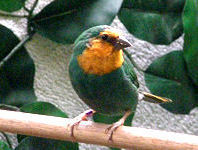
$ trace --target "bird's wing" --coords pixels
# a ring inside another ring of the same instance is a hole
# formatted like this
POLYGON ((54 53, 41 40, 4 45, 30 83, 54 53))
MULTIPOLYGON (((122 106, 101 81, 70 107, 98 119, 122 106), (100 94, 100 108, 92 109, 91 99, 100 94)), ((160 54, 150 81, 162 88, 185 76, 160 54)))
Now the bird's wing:
MULTIPOLYGON (((138 71, 141 71, 141 69, 139 69, 139 68, 133 60, 130 55, 125 49, 124 51, 124 58, 125 60, 123 65, 124 65, 123 67, 125 72, 127 76, 131 80, 133 84, 135 84, 138 89, 139 85, 138 80, 136 74, 134 70, 134 66, 138 71)), ((172 100, 170 100, 170 99, 158 96, 145 92, 143 92, 139 91, 139 92, 142 96, 141 100, 142 100, 153 103, 158 103, 156 104, 163 103, 172 102, 172 100)))
POLYGON ((139 87, 138 79, 137 78, 134 68, 133 62, 130 60, 132 59, 128 53, 127 54, 126 50, 124 50, 124 58, 125 60, 123 64, 124 71, 126 74, 126 75, 137 88, 139 87))
POLYGON ((124 53, 126 56, 137 70, 139 72, 143 72, 143 71, 136 63, 133 59, 130 54, 127 50, 123 49, 124 53))

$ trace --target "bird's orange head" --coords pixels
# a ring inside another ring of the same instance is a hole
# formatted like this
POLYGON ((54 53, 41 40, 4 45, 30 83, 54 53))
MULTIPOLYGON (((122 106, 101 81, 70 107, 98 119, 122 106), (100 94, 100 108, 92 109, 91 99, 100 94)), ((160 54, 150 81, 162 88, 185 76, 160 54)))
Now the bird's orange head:
POLYGON ((77 58, 79 65, 84 71, 87 74, 93 74, 101 76, 102 75, 110 73, 115 70, 121 67, 124 61, 123 53, 122 49, 128 47, 132 46, 131 45, 127 40, 123 38, 119 32, 112 28, 108 28, 104 30, 100 32, 99 32, 97 36, 90 38, 86 44, 86 48, 77 58))

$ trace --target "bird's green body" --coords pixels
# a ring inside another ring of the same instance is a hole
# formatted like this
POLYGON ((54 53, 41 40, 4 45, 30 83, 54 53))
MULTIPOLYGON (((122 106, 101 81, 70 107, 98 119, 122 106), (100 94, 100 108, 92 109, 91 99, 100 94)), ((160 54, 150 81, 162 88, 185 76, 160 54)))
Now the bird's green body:
POLYGON ((103 75, 89 74, 85 73, 83 69, 80 66, 77 57, 82 54, 87 47, 90 39, 99 35, 98 34, 110 26, 98 26, 88 30, 81 34, 75 42, 74 47, 74 51, 71 58, 69 66, 69 73, 72 85, 79 97, 89 106, 97 112, 108 115, 119 115, 123 114, 128 110, 135 110, 138 100, 138 94, 137 90, 139 86, 136 75, 133 68, 133 65, 127 55, 124 52, 124 61, 120 67, 113 71, 109 73, 103 75))

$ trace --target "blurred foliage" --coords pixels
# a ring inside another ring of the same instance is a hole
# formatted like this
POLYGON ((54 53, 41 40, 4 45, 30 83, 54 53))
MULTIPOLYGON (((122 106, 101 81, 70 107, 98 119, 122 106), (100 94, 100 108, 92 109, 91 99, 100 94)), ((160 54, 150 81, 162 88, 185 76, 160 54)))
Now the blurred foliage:
POLYGON ((0 0, 0 10, 7 11, 7 12, 11 12, 16 11, 20 9, 24 6, 26 0, 0 0))
POLYGON ((8 147, 10 146, 6 145, 8 144, 2 141, 0 141, 0 149, 3 150, 10 150, 12 149, 8 147))
POLYGON ((185 0, 169 0, 165 1, 153 0, 124 0, 124 1, 120 10, 118 16, 121 21, 125 26, 128 30, 128 31, 134 35, 138 38, 142 39, 155 44, 169 44, 180 36, 182 35, 183 31, 182 20, 181 15, 185 0))
POLYGON ((56 107, 52 104, 47 102, 34 102, 29 104, 23 105, 20 109, 20 111, 29 113, 38 114, 45 115, 54 116, 67 118, 68 116, 62 111, 56 107))
POLYGON ((151 92, 157 95, 167 97, 173 100, 173 104, 166 104, 160 105, 164 108, 173 113, 186 114, 190 113, 192 109, 198 106, 198 86, 197 88, 198 80, 198 73, 197 69, 198 65, 198 54, 197 50, 198 42, 198 0, 187 0, 185 6, 183 14, 184 34, 185 32, 184 43, 184 50, 179 52, 172 52, 166 55, 161 57, 156 60, 147 68, 146 73, 150 73, 145 75, 146 84, 151 92))
POLYGON ((23 139, 15 149, 16 150, 78 150, 78 145, 79 144, 70 142, 54 140, 50 139, 46 139, 37 137, 27 137, 23 139))
POLYGON ((115 0, 111 1, 101 0, 96 0, 92 1, 88 0, 80 1, 82 0, 56 0, 48 5, 39 13, 31 20, 32 25, 35 29, 38 32, 42 35, 54 41, 64 43, 73 43, 76 38, 85 30, 91 27, 98 25, 106 24, 110 25, 113 20, 117 14, 121 6, 122 2, 122 0, 115 0))
POLYGON ((196 95, 196 90, 190 78, 189 78, 185 62, 183 55, 183 51, 173 51, 157 59, 147 68, 145 76, 146 85, 150 90, 154 94, 169 98, 173 100, 173 103, 169 103, 161 104, 161 106, 173 113, 188 114, 194 107, 198 106, 198 101, 196 95))
POLYGON ((188 69, 189 73, 190 76, 196 85, 198 86, 198 47, 198 1, 196 0, 187 0, 186 3, 184 10, 183 16, 184 32, 185 33, 184 40, 184 57, 187 64, 188 69))
MULTIPOLYGON (((129 32, 138 38, 156 44, 169 44, 180 36, 185 32, 184 41, 184 51, 176 51, 165 55, 155 60, 148 68, 145 73, 145 78, 146 84, 150 90, 154 94, 172 99, 173 103, 160 105, 172 113, 187 114, 195 107, 197 107, 198 79, 198 58, 197 46, 198 40, 198 0, 169 0, 165 1, 153 0, 116 0, 112 1, 98 0, 93 1, 89 0, 79 1, 81 0, 56 0, 50 3, 38 13, 32 16, 35 6, 27 10, 25 6, 25 0, 0 0, 0 10, 8 12, 16 11, 22 8, 28 13, 28 17, 25 18, 28 23, 27 31, 30 36, 35 32, 56 42, 67 44, 72 42, 85 30, 94 26, 103 24, 110 25, 117 15, 129 32)), ((67 117, 67 115, 50 103, 42 102, 34 102, 36 98, 33 87, 33 83, 35 71, 35 66, 33 61, 24 47, 20 47, 9 59, 5 59, 17 45, 21 42, 11 30, 4 26, 0 25, 0 80, 0 109, 4 109, 18 111, 20 106, 20 111, 41 114, 63 117, 67 117)), ((78 144, 74 143, 27 136, 17 135, 19 145, 15 148, 18 150, 29 150, 33 149, 42 150, 54 148, 55 149, 69 149, 74 150, 78 149, 78 144)), ((112 123, 120 119, 121 116, 111 117, 96 114, 93 119, 97 122, 112 123)), ((4 150, 10 149, 4 141, 0 141, 0 148, 4 150)), ((131 125, 134 113, 125 121, 125 125, 131 125)))
MULTIPOLYGON (((13 105, 16 106, 22 106, 23 104, 31 102, 36 100, 36 97, 34 93, 33 86, 34 75, 35 71, 35 67, 33 61, 29 55, 24 47, 23 46, 20 50, 13 54, 13 56, 0 67, 0 103, 13 105)), ((0 46, 0 63, 3 59, 3 58, 7 56, 11 51, 20 41, 14 34, 11 30, 1 25, 0 26, 0 37, 4 37, 0 39, 0 43, 2 43, 0 46)))
MULTIPOLYGON (((74 150, 78 150, 78 143, 77 143, 62 141, 47 139, 35 137, 21 135, 17 135, 17 137, 19 144, 16 149, 17 150, 46 150, 50 149, 57 150, 64 150, 66 149, 70 150, 70 149, 74 150)), ((27 104, 22 106, 20 109, 23 112, 45 115, 54 116, 67 118, 68 116, 62 111, 58 108, 53 105, 53 104, 46 102, 32 102, 34 103, 27 104)))

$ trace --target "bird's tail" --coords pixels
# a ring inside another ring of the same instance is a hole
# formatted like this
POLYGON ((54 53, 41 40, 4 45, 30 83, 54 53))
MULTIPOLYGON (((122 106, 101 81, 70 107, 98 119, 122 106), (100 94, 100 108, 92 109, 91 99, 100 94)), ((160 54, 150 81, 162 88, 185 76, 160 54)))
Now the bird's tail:
POLYGON ((158 96, 145 92, 141 92, 139 93, 143 95, 142 96, 141 100, 143 100, 148 102, 160 104, 158 103, 168 103, 173 101, 170 99, 158 96))

